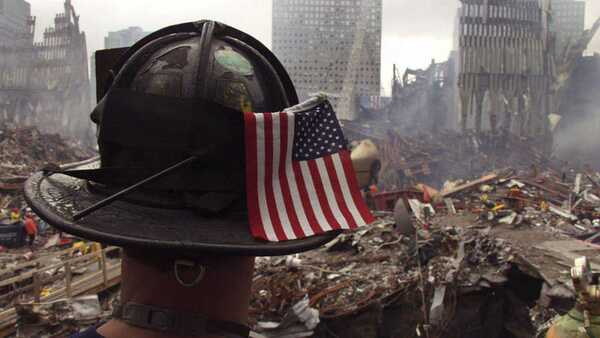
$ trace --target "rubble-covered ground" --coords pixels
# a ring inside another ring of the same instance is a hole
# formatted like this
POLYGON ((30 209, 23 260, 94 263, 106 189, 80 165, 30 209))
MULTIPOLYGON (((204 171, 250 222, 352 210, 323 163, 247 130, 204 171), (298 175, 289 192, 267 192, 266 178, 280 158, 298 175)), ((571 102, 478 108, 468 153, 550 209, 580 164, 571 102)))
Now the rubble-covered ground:
POLYGON ((20 127, 10 124, 0 128, 0 168, 2 168, 2 177, 11 176, 27 176, 34 171, 38 170, 48 163, 61 164, 79 161, 90 158, 94 155, 94 150, 83 147, 74 141, 66 140, 57 134, 47 134, 41 133, 36 127, 20 127))
POLYGON ((22 182, 32 173, 49 164, 62 164, 80 161, 94 156, 95 150, 84 147, 74 141, 66 140, 57 134, 44 134, 34 127, 21 127, 3 122, 0 126, 0 208, 25 208, 21 193, 22 182))
MULTIPOLYGON (((447 182, 445 190, 436 192, 432 187, 418 199, 404 201, 413 210, 414 233, 397 226, 389 211, 376 212, 380 217, 376 223, 355 233, 345 234, 321 250, 283 258, 260 258, 254 285, 252 307, 255 329, 269 337, 279 337, 293 332, 322 337, 541 337, 555 317, 568 311, 574 303, 575 295, 569 272, 575 258, 584 255, 588 256, 594 269, 600 268, 599 246, 594 243, 600 239, 600 175, 591 172, 562 176, 552 172, 504 170, 473 184, 466 182, 447 182)), ((383 192, 373 198, 389 196, 383 192)))
MULTIPOLYGON (((353 233, 345 233, 322 249, 286 257, 258 258, 254 280, 250 325, 264 337, 467 337, 511 338, 540 337, 556 317, 572 307, 575 295, 569 272, 575 257, 588 256, 594 269, 600 268, 598 253, 600 238, 600 175, 588 167, 575 168, 547 156, 535 141, 506 136, 462 136, 450 132, 411 138, 392 134, 377 139, 381 151, 382 167, 378 192, 367 197, 379 220, 353 233), (408 227, 393 216, 392 208, 398 198, 405 206, 412 225, 408 227)), ((50 335, 61 336, 107 318, 117 290, 112 290, 96 298, 77 298, 74 304, 84 304, 76 309, 61 301, 43 305, 27 305, 32 296, 4 297, 4 308, 16 305, 21 327, 50 335)), ((85 159, 94 153, 73 146, 57 137, 40 134, 34 129, 9 128, 0 135, 0 163, 11 178, 27 175, 49 163, 63 163, 85 159)), ((33 249, 8 250, 0 261, 0 271, 9 271, 0 281, 65 258, 63 251, 72 245, 59 243, 43 249, 51 234, 39 239, 33 249)), ((8 196, 15 205, 19 193, 13 189, 8 196)), ((55 270, 51 277, 65 272, 55 270)))
MULTIPOLYGON (((34 127, 22 127, 9 124, 0 124, 0 225, 14 227, 15 224, 22 224, 22 218, 28 210, 22 194, 22 185, 30 174, 50 164, 61 164, 77 162, 93 157, 97 153, 92 149, 87 148, 72 140, 67 140, 56 134, 44 134, 34 127), (20 220, 10 219, 10 213, 15 209, 19 210, 20 220)), ((33 292, 35 287, 32 271, 54 266, 39 275, 40 283, 39 293, 43 296, 63 287, 65 282, 65 268, 56 266, 66 260, 82 255, 84 250, 89 250, 89 244, 64 234, 60 234, 36 217, 39 232, 33 245, 14 248, 0 246, 0 322, 11 317, 7 315, 14 306, 19 307, 19 313, 26 319, 26 314, 34 308, 20 304, 27 304, 34 300, 33 292)), ((75 325, 72 314, 57 312, 50 318, 55 322, 63 318, 68 325, 62 325, 66 329, 65 334, 76 331, 80 327, 85 327, 91 318, 83 318, 88 321, 81 322, 81 326, 75 325)), ((77 281, 80 277, 97 268, 97 264, 91 266, 81 262, 71 268, 73 280, 77 281)), ((115 294, 114 292, 100 298, 101 302, 115 294)), ((54 304, 52 310, 66 307, 60 304, 54 304)), ((4 336, 6 328, 0 327, 0 336, 4 336)), ((24 334, 28 337, 33 335, 24 334)))
POLYGON ((345 135, 352 141, 370 140, 376 144, 379 149, 381 168, 378 185, 381 190, 392 190, 405 188, 420 183, 424 183, 439 188, 448 180, 468 180, 477 178, 489 172, 508 168, 527 169, 534 167, 540 169, 566 170, 572 165, 551 155, 551 149, 547 148, 548 140, 537 138, 522 137, 514 134, 499 132, 465 133, 449 130, 427 133, 416 131, 411 134, 399 133, 388 124, 379 125, 373 121, 368 124, 345 121, 345 135))

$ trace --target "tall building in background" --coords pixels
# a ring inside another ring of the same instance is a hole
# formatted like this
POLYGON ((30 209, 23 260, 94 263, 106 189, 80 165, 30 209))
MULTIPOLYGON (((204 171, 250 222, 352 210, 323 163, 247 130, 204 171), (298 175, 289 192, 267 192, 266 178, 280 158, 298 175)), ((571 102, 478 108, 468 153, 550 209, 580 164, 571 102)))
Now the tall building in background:
POLYGON ((106 49, 127 47, 131 46, 146 36, 150 34, 150 32, 145 32, 142 28, 138 27, 129 27, 129 28, 114 32, 109 32, 104 41, 104 46, 106 49))
POLYGON ((33 40, 33 33, 32 29, 35 19, 31 17, 31 7, 29 3, 23 0, 0 0, 0 46, 7 47, 19 45, 22 45, 33 40))
POLYGON ((552 10, 552 21, 550 27, 552 32, 556 33, 557 43, 557 51, 561 52, 570 39, 579 39, 585 28, 585 13, 586 7, 584 1, 568 0, 551 0, 552 10))
MULTIPOLYGON (((141 27, 133 26, 119 31, 111 32, 104 38, 104 48, 106 49, 130 47, 143 38, 150 34, 152 32, 146 32, 141 27)), ((97 84, 96 86, 95 61, 95 51, 91 57, 90 61, 91 95, 94 102, 98 100, 96 92, 97 84)))
POLYGON ((358 97, 371 96, 380 96, 382 13, 382 0, 273 0, 272 37, 273 50, 290 74, 301 99, 305 99, 315 93, 324 92, 328 94, 340 118, 351 120, 358 118, 358 97))

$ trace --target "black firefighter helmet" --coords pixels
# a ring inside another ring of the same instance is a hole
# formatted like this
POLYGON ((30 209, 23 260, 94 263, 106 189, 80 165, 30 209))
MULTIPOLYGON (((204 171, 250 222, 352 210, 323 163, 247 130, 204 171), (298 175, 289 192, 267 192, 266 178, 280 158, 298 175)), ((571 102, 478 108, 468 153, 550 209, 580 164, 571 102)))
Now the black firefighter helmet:
POLYGON ((283 255, 315 248, 334 238, 332 233, 305 239, 275 243, 258 240, 252 237, 248 220, 245 191, 245 166, 243 112, 260 112, 279 111, 298 103, 297 95, 288 74, 273 54, 261 43, 247 34, 221 23, 209 20, 168 27, 150 35, 127 50, 115 67, 105 94, 91 115, 98 128, 99 166, 45 171, 34 174, 28 181, 25 188, 26 198, 35 212, 53 226, 78 236, 119 246, 195 254, 204 252, 241 255, 283 255), (112 203, 97 203, 117 194, 112 203), (137 188, 126 194, 121 192, 133 186, 137 188), (79 213, 83 210, 94 211, 89 213, 79 213))

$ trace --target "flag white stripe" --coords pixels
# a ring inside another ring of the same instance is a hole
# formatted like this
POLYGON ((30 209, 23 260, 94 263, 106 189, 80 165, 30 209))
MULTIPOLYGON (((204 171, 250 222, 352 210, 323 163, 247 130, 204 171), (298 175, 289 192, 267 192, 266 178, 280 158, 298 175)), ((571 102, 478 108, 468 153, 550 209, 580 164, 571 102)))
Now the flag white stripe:
POLYGON ((287 148, 286 171, 286 176, 293 204, 293 206, 305 236, 310 236, 314 235, 314 232, 310 226, 303 206, 293 169, 293 150, 295 126, 294 113, 287 113, 288 132, 287 141, 288 141, 287 148))
POLYGON ((315 188, 308 165, 307 161, 300 161, 300 166, 302 174, 309 197, 309 201, 312 206, 315 216, 318 222, 321 229, 325 231, 333 230, 325 217, 321 208, 315 188))
POLYGON ((323 158, 317 158, 316 162, 318 170, 327 198, 327 202, 332 212, 334 217, 337 221, 341 228, 346 229, 350 229, 348 222, 343 215, 337 202, 337 200, 332 187, 325 163, 323 158))
POLYGON ((273 157, 272 185, 275 204, 275 210, 278 214, 285 235, 288 240, 297 239, 289 219, 286 208, 280 183, 279 173, 279 169, 281 161, 285 161, 285 159, 281 159, 280 146, 281 148, 281 137, 280 132, 281 114, 275 112, 272 116, 272 141, 273 157))
POLYGON ((271 221, 266 200, 265 185, 265 173, 264 166, 261 164, 265 163, 265 146, 264 123, 264 114, 255 114, 257 138, 257 177, 258 201, 261 220, 268 240, 271 241, 279 241, 274 231, 271 221))
POLYGON ((362 217, 355 204, 350 191, 341 159, 339 153, 336 154, 332 155, 332 159, 334 164, 335 170, 338 176, 338 181, 340 185, 343 197, 350 212, 356 223, 359 227, 367 223, 362 217))

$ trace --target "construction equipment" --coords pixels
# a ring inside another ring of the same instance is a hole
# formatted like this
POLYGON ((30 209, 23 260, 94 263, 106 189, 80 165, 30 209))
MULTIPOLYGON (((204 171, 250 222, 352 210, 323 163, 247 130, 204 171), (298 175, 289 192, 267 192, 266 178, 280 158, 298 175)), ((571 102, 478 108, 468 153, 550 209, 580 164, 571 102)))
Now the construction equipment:
POLYGON ((351 159, 357 176, 359 187, 363 190, 367 190, 372 185, 377 183, 378 179, 378 175, 381 168, 381 163, 379 157, 379 152, 377 146, 369 139, 358 142, 353 148, 351 154, 351 159))

